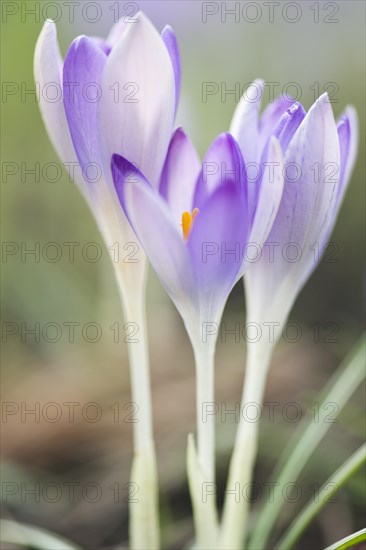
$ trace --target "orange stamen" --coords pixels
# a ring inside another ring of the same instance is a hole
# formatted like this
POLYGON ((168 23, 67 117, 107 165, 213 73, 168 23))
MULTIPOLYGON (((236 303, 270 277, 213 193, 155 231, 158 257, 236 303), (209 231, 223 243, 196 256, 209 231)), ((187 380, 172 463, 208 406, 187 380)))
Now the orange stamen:
POLYGON ((183 212, 182 217, 182 222, 181 227, 182 225, 183 236, 185 240, 189 240, 188 239, 192 226, 193 222, 199 212, 199 208, 194 208, 193 212, 191 213, 187 211, 183 212))

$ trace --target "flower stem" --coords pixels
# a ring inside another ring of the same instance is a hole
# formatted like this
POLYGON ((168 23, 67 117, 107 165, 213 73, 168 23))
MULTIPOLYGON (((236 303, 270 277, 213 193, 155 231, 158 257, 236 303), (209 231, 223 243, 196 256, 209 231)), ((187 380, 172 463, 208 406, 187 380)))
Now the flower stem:
POLYGON ((216 504, 215 475, 215 421, 216 405, 214 401, 214 363, 215 343, 192 340, 195 358, 196 374, 196 406, 197 428, 197 452, 195 445, 193 435, 189 435, 187 454, 187 469, 190 492, 193 510, 196 538, 196 548, 203 550, 213 550, 217 548, 218 534, 218 517, 216 504))
POLYGON ((151 392, 145 306, 145 285, 136 292, 126 292, 126 288, 117 271, 117 276, 126 326, 129 322, 135 334, 127 338, 130 369, 132 401, 137 409, 137 422, 133 424, 134 450, 130 487, 129 505, 130 521, 130 545, 132 549, 137 550, 143 548, 147 550, 157 550, 160 546, 158 492, 158 482, 155 449, 153 435, 153 425, 151 392))
MULTIPOLYGON (((251 421, 241 416, 229 469, 220 540, 220 548, 224 549, 239 550, 244 547, 247 527, 249 504, 247 499, 243 497, 243 488, 251 481, 257 450, 258 420, 251 421)), ((242 396, 241 409, 243 412, 245 404, 254 403, 257 408, 262 406, 267 373, 271 354, 271 346, 260 341, 248 344, 248 354, 244 386, 242 396)))
POLYGON ((196 371, 196 401, 197 435, 198 460, 207 480, 213 483, 215 480, 215 414, 214 391, 214 347, 209 342, 201 344, 194 346, 194 350, 196 371))

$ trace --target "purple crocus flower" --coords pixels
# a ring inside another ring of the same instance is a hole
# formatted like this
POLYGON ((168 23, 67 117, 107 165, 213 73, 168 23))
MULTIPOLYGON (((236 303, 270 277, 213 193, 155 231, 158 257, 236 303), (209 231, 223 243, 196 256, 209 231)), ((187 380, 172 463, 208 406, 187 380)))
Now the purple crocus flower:
MULTIPOLYGON (((298 294, 314 270, 327 243, 335 222, 355 161, 358 141, 357 116, 353 107, 347 107, 336 124, 328 96, 324 94, 313 105, 307 114, 300 103, 291 101, 287 98, 278 98, 264 110, 262 117, 258 116, 259 102, 239 105, 232 122, 231 131, 237 139, 244 157, 258 159, 270 136, 276 136, 280 143, 284 157, 284 191, 278 212, 260 259, 248 271, 245 282, 249 321, 264 322, 276 322, 283 325, 298 294), (258 137, 255 141, 251 139, 253 133, 258 137)), ((263 86, 259 80, 256 86, 263 86)))
POLYGON ((270 141, 264 155, 262 176, 258 186, 255 204, 249 212, 248 187, 245 164, 235 139, 229 133, 220 135, 211 145, 201 165, 194 147, 182 129, 178 129, 172 138, 158 191, 153 187, 145 176, 133 165, 117 154, 112 157, 112 171, 118 196, 125 212, 153 267, 184 320, 195 353, 197 376, 197 404, 199 464, 205 480, 214 480, 214 416, 210 417, 207 422, 202 420, 202 404, 214 402, 213 376, 214 338, 206 342, 201 336, 204 323, 218 323, 228 296, 234 284, 241 276, 245 267, 243 260, 243 249, 251 239, 263 244, 267 236, 277 211, 282 192, 282 155, 280 147, 275 137, 270 141), (268 165, 275 165, 278 170, 269 170, 268 165))
POLYGON ((183 318, 192 341, 201 343, 203 322, 215 322, 220 318, 229 293, 246 267, 243 251, 250 241, 264 242, 276 214, 282 191, 282 156, 277 140, 273 137, 262 160, 263 168, 254 205, 249 203, 246 169, 240 150, 235 140, 229 133, 223 134, 214 140, 205 156, 202 166, 191 142, 182 129, 178 129, 173 135, 162 174, 159 190, 154 189, 146 177, 136 167, 119 155, 114 155, 112 161, 112 172, 118 196, 129 220, 161 281, 183 318), (277 167, 272 172, 266 166, 277 167))
MULTIPOLYGON (((166 27, 160 35, 144 15, 140 12, 133 23, 124 22, 124 18, 114 25, 107 39, 79 36, 71 44, 63 61, 58 47, 55 23, 46 20, 37 42, 34 61, 35 79, 40 88, 39 103, 44 122, 55 149, 88 203, 94 215, 107 244, 132 242, 136 240, 115 196, 115 192, 110 172, 110 159, 113 153, 118 152, 127 158, 138 162, 142 171, 153 185, 158 184, 172 134, 180 87, 180 61, 176 39, 171 27, 166 27), (60 97, 55 101, 55 90, 59 90, 60 97)), ((121 286, 133 285, 144 277, 144 256, 140 253, 139 263, 122 266, 118 274, 125 280, 121 286)))

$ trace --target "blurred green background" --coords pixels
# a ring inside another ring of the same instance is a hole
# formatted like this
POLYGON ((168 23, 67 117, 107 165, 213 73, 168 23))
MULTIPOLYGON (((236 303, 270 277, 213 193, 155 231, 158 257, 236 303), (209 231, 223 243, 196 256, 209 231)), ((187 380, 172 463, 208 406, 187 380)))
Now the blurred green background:
MULTIPOLYGON (((112 266, 92 216, 75 186, 64 175, 53 184, 42 176, 42 165, 58 160, 45 131, 34 94, 24 94, 25 90, 34 90, 33 61, 34 46, 45 17, 61 18, 56 22, 63 56, 71 39, 80 34, 106 36, 119 7, 121 17, 133 12, 137 3, 159 30, 169 23, 178 35, 183 67, 182 94, 177 123, 185 127, 202 156, 214 137, 228 128, 237 101, 233 94, 222 98, 220 92, 202 101, 202 83, 215 81, 223 91, 245 86, 258 77, 275 83, 278 94, 290 82, 299 84, 305 109, 314 101, 314 89, 335 91, 333 109, 337 117, 348 103, 356 107, 360 121, 360 144, 357 164, 331 240, 337 244, 337 263, 321 262, 297 301, 290 318, 302 328, 302 338, 294 344, 282 339, 274 356, 265 401, 296 401, 304 412, 363 330, 365 133, 365 5, 364 1, 295 2, 301 16, 295 24, 288 21, 296 16, 288 2, 280 2, 270 23, 268 4, 259 1, 245 12, 247 20, 228 15, 223 23, 224 8, 232 9, 236 2, 212 3, 219 11, 204 22, 202 1, 150 1, 142 2, 88 2, 74 3, 74 22, 69 22, 69 9, 65 2, 2 2, 1 71, 3 87, 1 127, 2 155, 2 242, 30 248, 56 241, 65 252, 57 263, 29 256, 23 262, 20 253, 2 259, 3 323, 15 323, 19 333, 3 339, 2 399, 5 404, 13 403, 20 411, 3 418, 2 483, 14 483, 14 494, 3 497, 3 516, 53 529, 89 548, 117 547, 127 541, 127 505, 125 500, 131 462, 132 424, 124 420, 129 410, 123 408, 130 400, 126 343, 114 343, 111 325, 123 322, 112 266), (52 502, 52 487, 48 498, 23 497, 22 489, 36 487, 35 483, 79 484, 70 502, 65 488, 59 501, 52 502), (38 322, 41 328, 52 321, 65 328, 55 344, 29 336, 21 341, 21 324, 30 329, 38 322), (79 250, 87 243, 98 242, 103 251, 101 260, 94 263, 84 260, 79 250), (81 327, 90 322, 100 323, 103 337, 92 344, 82 337, 81 327), (80 415, 82 406, 93 401, 103 408, 102 418, 95 423, 80 415), (62 418, 52 423, 41 408, 52 401, 62 407, 62 418), (102 497, 94 503, 80 491, 88 483, 97 483, 102 489, 102 497), (73 263, 67 258, 65 242, 81 242, 73 263), (70 343, 64 322, 79 322, 74 343, 70 343), (66 402, 79 402, 74 423, 68 420, 66 402), (40 406, 40 421, 28 414, 25 422, 20 410, 40 406), (86 4, 97 4, 102 15, 96 23, 85 20, 96 17, 95 5, 82 12, 86 4), (17 174, 6 175, 3 163, 16 163, 17 174), (37 167, 41 167, 40 178, 23 171, 37 167), (118 403, 121 418, 114 422, 113 404, 118 403), (339 328, 332 339, 328 322, 339 328), (120 499, 110 487, 120 483, 120 499), (3 93, 13 87, 13 95, 3 93), (319 330, 319 341, 313 336, 319 330), (26 12, 35 8, 35 15, 26 12)), ((185 473, 186 434, 195 429, 193 356, 181 320, 152 271, 148 283, 148 313, 156 438, 160 476, 164 548, 181 548, 194 536, 185 473)), ((279 529, 311 495, 310 485, 322 482, 358 446, 363 434, 363 392, 360 388, 333 427, 301 479, 302 501, 286 507, 279 529)), ((337 503, 330 503, 298 544, 297 549, 320 548, 362 527, 363 478, 360 473, 340 493, 337 503)), ((219 341, 217 357, 217 401, 229 407, 240 400, 245 360, 245 343, 228 336, 226 343, 219 341)), ((279 415, 273 425, 263 418, 256 480, 262 484, 268 477, 287 437, 297 426, 279 415)), ((223 489, 236 424, 217 419, 219 485, 223 489)), ((228 328, 245 321, 242 285, 237 285, 229 300, 224 319, 228 328)), ((249 2, 237 2, 241 9, 249 2)))

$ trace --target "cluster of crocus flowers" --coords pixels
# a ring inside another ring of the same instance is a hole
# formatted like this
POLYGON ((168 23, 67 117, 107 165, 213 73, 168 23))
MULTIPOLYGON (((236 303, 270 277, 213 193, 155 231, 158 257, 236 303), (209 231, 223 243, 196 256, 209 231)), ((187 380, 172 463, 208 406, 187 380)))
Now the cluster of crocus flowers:
MULTIPOLYGON (((151 264, 182 317, 194 350, 197 382, 197 454, 191 438, 188 455, 190 482, 199 548, 242 548, 246 529, 247 503, 226 500, 222 525, 218 526, 216 512, 202 512, 201 491, 192 481, 213 482, 215 478, 214 416, 203 419, 203 403, 214 403, 214 365, 215 337, 205 341, 201 332, 205 323, 219 323, 228 297, 234 285, 244 274, 248 320, 259 324, 272 323, 281 329, 298 294, 315 267, 313 246, 317 243, 321 254, 332 230, 354 164, 357 145, 356 114, 349 107, 336 124, 327 95, 323 96, 306 112, 300 103, 278 98, 259 115, 259 101, 249 101, 245 96, 238 106, 229 132, 221 134, 213 141, 201 163, 193 145, 182 128, 173 131, 181 81, 178 48, 173 31, 167 26, 160 36, 143 14, 139 14, 137 24, 117 23, 106 40, 82 36, 73 41, 63 63, 59 53, 54 25, 47 21, 37 43, 35 62, 36 81, 43 87, 49 82, 57 83, 63 91, 63 101, 55 104, 40 97, 40 108, 51 139, 63 162, 77 164, 75 180, 90 206, 107 244, 138 240, 151 264), (300 259, 294 263, 275 251, 292 243, 301 253, 300 259), (139 97, 130 102, 114 94, 126 89, 126 83, 133 83, 139 97), (84 92, 90 83, 97 83, 101 93, 97 102, 86 99, 84 92), (97 184, 89 179, 86 168, 94 163, 100 167, 102 176, 97 184), (251 262, 244 250, 252 243, 261 248, 261 259, 251 262), (250 169, 257 167, 255 178, 250 169)), ((146 339, 130 350, 132 391, 143 415, 136 427, 133 478, 139 480, 145 495, 136 511, 132 505, 131 537, 133 548, 157 548, 159 544, 156 508, 157 497, 146 339)), ((117 266, 116 272, 125 313, 130 320, 144 324, 143 312, 146 257, 141 253, 137 266, 117 266)), ((249 346, 243 400, 261 402, 274 341, 262 340, 249 346)), ((228 487, 238 481, 250 481, 256 452, 256 423, 239 424, 229 475, 228 487)), ((256 81, 254 86, 263 92, 263 81, 256 81)))
POLYGON ((178 129, 171 140, 158 191, 154 188, 139 170, 128 160, 114 154, 112 161, 112 171, 118 196, 128 219, 161 281, 182 316, 195 353, 197 376, 197 405, 198 453, 200 465, 206 480, 214 481, 214 424, 212 419, 206 423, 202 417, 202 404, 214 401, 213 371, 214 341, 203 342, 202 329, 205 323, 219 322, 229 294, 236 281, 241 277, 247 265, 242 259, 242 252, 250 241, 264 243, 279 204, 282 190, 282 156, 279 144, 275 138, 270 142, 263 159, 263 172, 254 201, 249 202, 246 169, 241 152, 234 138, 228 133, 218 136, 211 145, 201 165, 194 147, 182 129, 178 129), (277 179, 272 181, 273 172, 265 167, 275 165, 274 173, 277 179), (207 165, 219 168, 212 171, 206 169, 207 165))

